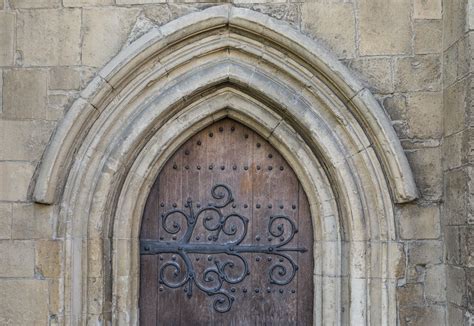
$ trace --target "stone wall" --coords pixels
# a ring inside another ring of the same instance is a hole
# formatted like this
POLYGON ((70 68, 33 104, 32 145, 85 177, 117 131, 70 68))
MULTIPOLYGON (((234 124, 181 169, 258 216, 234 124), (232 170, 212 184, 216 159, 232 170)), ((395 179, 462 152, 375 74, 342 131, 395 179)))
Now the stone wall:
MULTIPOLYGON (((405 264, 398 269, 398 312, 400 325, 467 325, 473 306, 474 278, 472 196, 472 154, 470 101, 471 59, 469 28, 474 24, 467 17, 467 0, 350 0, 279 1, 235 0, 234 5, 249 8, 286 21, 323 43, 371 89, 390 117, 409 159, 421 196, 416 202, 396 207, 399 242, 403 248, 405 264)), ((0 258, 0 324, 25 325, 54 325, 61 320, 64 282, 61 278, 63 244, 57 224, 58 206, 34 204, 30 194, 36 169, 55 126, 96 72, 124 47, 153 25, 161 25, 187 13, 199 10, 221 2, 140 0, 0 0, 0 258)))
POLYGON ((472 1, 460 0, 456 1, 445 1, 444 8, 443 51, 444 65, 443 69, 444 109, 444 129, 443 164, 444 186, 443 225, 444 230, 447 289, 446 295, 448 304, 447 309, 448 321, 451 325, 474 324, 474 220, 472 208, 474 204, 472 158, 473 147, 472 136, 473 119, 471 99, 472 79, 472 66, 473 27, 474 9, 472 1))

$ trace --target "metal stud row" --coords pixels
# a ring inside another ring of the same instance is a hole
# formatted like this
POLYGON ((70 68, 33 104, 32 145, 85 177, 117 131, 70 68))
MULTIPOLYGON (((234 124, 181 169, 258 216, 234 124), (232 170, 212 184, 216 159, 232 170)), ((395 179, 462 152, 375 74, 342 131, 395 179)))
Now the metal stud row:
MULTIPOLYGON (((209 132, 208 135, 209 138, 213 138, 214 137, 214 133, 213 132, 209 132)), ((199 140, 195 143, 199 146, 201 146, 203 141, 199 140)), ((256 146, 257 148, 261 148, 262 144, 258 142, 257 141, 256 146)), ((244 136, 245 139, 248 139, 250 135, 246 134, 244 136)), ((218 130, 221 132, 224 130, 218 130)), ((271 158, 270 155, 269 158, 271 158)))
MULTIPOLYGON (((257 203, 255 206, 257 210, 258 209, 262 208, 262 205, 257 203)), ((268 204, 267 207, 268 209, 272 209, 273 207, 273 205, 272 204, 268 204)), ((278 208, 283 209, 286 207, 283 205, 281 203, 278 207, 278 208)), ((177 203, 173 203, 171 207, 176 208, 178 206, 177 203)), ((290 207, 294 210, 298 207, 294 204, 290 207)), ((232 208, 237 208, 237 204, 233 203, 232 206, 232 208)), ((243 208, 247 208, 249 207, 248 204, 243 204, 243 208)), ((198 203, 196 205, 197 208, 200 208, 202 204, 198 203)), ((165 207, 165 205, 162 201, 162 203, 160 203, 160 207, 165 207)), ((185 204, 184 207, 188 207, 188 204, 185 204)), ((211 205, 211 203, 208 204, 211 205)))
MULTIPOLYGON (((226 168, 226 166, 222 165, 215 169, 219 169, 223 172, 226 168)), ((212 170, 216 167, 212 164, 211 163, 208 167, 209 170, 212 170)), ((249 170, 249 166, 245 165, 242 167, 244 168, 242 169, 246 171, 249 170)), ((176 170, 178 169, 178 166, 175 162, 173 165, 173 169, 176 170)), ((235 165, 233 165, 231 169, 235 171, 239 168, 235 165)), ((270 165, 266 168, 270 171, 272 171, 274 167, 270 165)), ((262 166, 258 165, 256 166, 256 170, 262 170, 262 166)), ((189 165, 185 165, 184 168, 185 170, 189 170, 190 168, 190 166, 189 165)), ((202 166, 201 165, 197 165, 196 168, 197 170, 201 170, 202 168, 202 166)), ((284 166, 280 166, 278 170, 282 171, 284 170, 284 166)))
MULTIPOLYGON (((233 287, 229 290, 233 293, 237 292, 237 288, 233 287)), ((244 293, 248 293, 248 289, 244 287, 240 290, 244 293)), ((278 288, 278 293, 283 294, 285 293, 285 290, 281 288, 279 290, 278 288)), ((272 291, 273 290, 269 287, 266 288, 266 293, 271 293, 272 291)), ((259 288, 255 288, 254 291, 257 294, 261 292, 261 289, 259 288)), ((162 286, 160 286, 159 289, 160 292, 162 292, 166 289, 162 286)), ((296 293, 296 289, 291 289, 291 290, 287 292, 292 292, 290 293, 294 294, 296 293)), ((187 290, 187 287, 186 286, 183 290, 186 294, 187 290)))

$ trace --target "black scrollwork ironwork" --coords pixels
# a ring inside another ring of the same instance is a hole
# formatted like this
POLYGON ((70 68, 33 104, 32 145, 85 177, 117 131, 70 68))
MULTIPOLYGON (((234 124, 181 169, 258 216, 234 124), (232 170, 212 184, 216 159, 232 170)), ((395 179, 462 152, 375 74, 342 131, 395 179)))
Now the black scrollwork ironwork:
POLYGON ((234 297, 224 288, 224 284, 237 284, 243 281, 250 273, 248 262, 242 254, 249 253, 256 253, 273 255, 279 258, 270 268, 269 273, 270 283, 280 286, 290 284, 298 270, 298 266, 288 252, 306 252, 306 248, 292 247, 285 247, 294 237, 298 230, 295 222, 285 215, 269 216, 268 231, 271 236, 281 239, 278 244, 266 245, 241 244, 247 235, 249 219, 237 213, 223 214, 221 210, 231 204, 234 200, 230 187, 224 184, 216 184, 211 190, 211 195, 218 202, 199 209, 195 212, 192 201, 189 197, 185 206, 189 212, 175 208, 161 215, 163 231, 174 237, 175 241, 141 240, 140 251, 142 255, 172 254, 172 260, 163 264, 159 271, 159 282, 170 288, 179 288, 184 287, 188 297, 192 297, 193 285, 203 292, 210 296, 215 296, 213 307, 215 311, 223 313, 231 309, 234 297), (222 261, 214 258, 214 265, 204 270, 203 275, 197 275, 189 254, 225 254, 226 260, 222 261), (208 240, 212 243, 192 243, 191 239, 196 226, 202 216, 202 226, 210 233, 208 240), (227 237, 225 243, 215 243, 223 236, 227 237), (285 225, 289 225, 291 230, 285 230, 285 225), (185 223, 187 228, 181 233, 185 223), (180 239, 176 239, 178 234, 182 234, 180 239), (181 265, 177 262, 178 258, 182 261, 181 265), (235 236, 235 239, 227 239, 235 236))

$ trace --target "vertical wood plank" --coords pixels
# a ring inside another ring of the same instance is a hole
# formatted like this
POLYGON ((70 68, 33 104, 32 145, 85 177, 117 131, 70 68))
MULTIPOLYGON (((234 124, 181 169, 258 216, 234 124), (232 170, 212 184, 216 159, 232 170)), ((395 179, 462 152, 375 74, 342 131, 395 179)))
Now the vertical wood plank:
MULTIPOLYGON (((167 162, 160 173, 159 193, 160 205, 160 217, 159 240, 170 241, 175 241, 174 236, 166 233, 161 222, 161 214, 172 209, 180 203, 182 199, 182 174, 180 169, 182 166, 182 158, 179 149, 176 154, 167 162)), ((158 325, 163 321, 169 325, 180 325, 181 308, 183 299, 183 290, 181 289, 176 291, 167 287, 163 284, 160 284, 158 293, 157 318, 158 325)), ((168 254, 160 254, 158 262, 158 270, 167 262, 172 261, 174 255, 168 254)), ((167 269, 168 279, 172 279, 170 269, 167 269)), ((181 269, 184 270, 180 259, 176 257, 181 269)), ((176 240, 181 235, 176 234, 176 240)), ((182 219, 179 223, 183 223, 182 219)), ((160 276, 156 275, 157 279, 160 276)))
MULTIPOLYGON (((139 316, 141 325, 156 325, 156 309, 158 297, 157 293, 158 289, 157 271, 158 257, 154 256, 143 256, 140 262, 140 275, 141 280, 140 285, 140 293, 143 294, 139 296, 140 318, 139 316)), ((158 190, 159 176, 152 189, 151 188, 149 199, 146 204, 142 220, 141 239, 156 239, 158 236, 158 229, 159 225, 157 216, 159 205, 158 190)))
POLYGON ((306 247, 309 251, 305 254, 298 254, 298 264, 300 268, 298 275, 298 287, 297 291, 298 295, 298 325, 311 325, 313 320, 313 293, 314 289, 313 282, 313 270, 314 266, 313 251, 313 227, 311 221, 311 217, 309 205, 307 197, 300 183, 299 187, 298 212, 299 227, 298 240, 298 245, 306 247))

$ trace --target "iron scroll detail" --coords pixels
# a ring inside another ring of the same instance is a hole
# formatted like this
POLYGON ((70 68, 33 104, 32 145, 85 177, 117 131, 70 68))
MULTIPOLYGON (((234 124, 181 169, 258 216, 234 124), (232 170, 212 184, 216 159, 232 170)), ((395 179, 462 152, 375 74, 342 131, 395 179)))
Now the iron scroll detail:
POLYGON ((298 266, 289 253, 294 252, 306 252, 308 249, 297 247, 286 247, 293 239, 298 230, 296 224, 286 215, 274 215, 269 217, 268 232, 272 236, 280 239, 280 243, 269 245, 242 244, 247 235, 249 219, 237 213, 223 214, 221 210, 235 201, 230 187, 224 184, 215 184, 211 190, 211 196, 218 201, 195 211, 192 200, 188 198, 185 205, 186 210, 175 208, 161 215, 162 229, 169 235, 173 235, 174 241, 140 240, 140 255, 173 254, 172 259, 162 264, 159 273, 159 282, 168 288, 175 289, 183 287, 188 297, 192 297, 194 286, 209 296, 214 296, 213 307, 215 311, 222 313, 229 312, 235 299, 223 286, 226 284, 237 284, 243 281, 250 273, 248 261, 242 254, 249 253, 259 253, 278 257, 270 268, 268 274, 270 283, 279 286, 287 285, 292 281, 298 270, 298 266), (197 274, 189 254, 225 254, 226 259, 222 261, 214 259, 214 265, 205 269, 201 276, 197 274), (210 233, 207 243, 194 243, 190 241, 200 218, 204 229, 210 233), (226 243, 215 243, 222 237, 226 237, 226 243), (235 271, 237 264, 239 268, 238 274, 229 272, 235 271), (177 263, 177 257, 181 260, 182 264, 177 263), (291 228, 285 231, 285 225, 291 228), (177 234, 181 234, 181 238, 177 239, 177 234), (172 274, 172 279, 166 276, 172 274))

